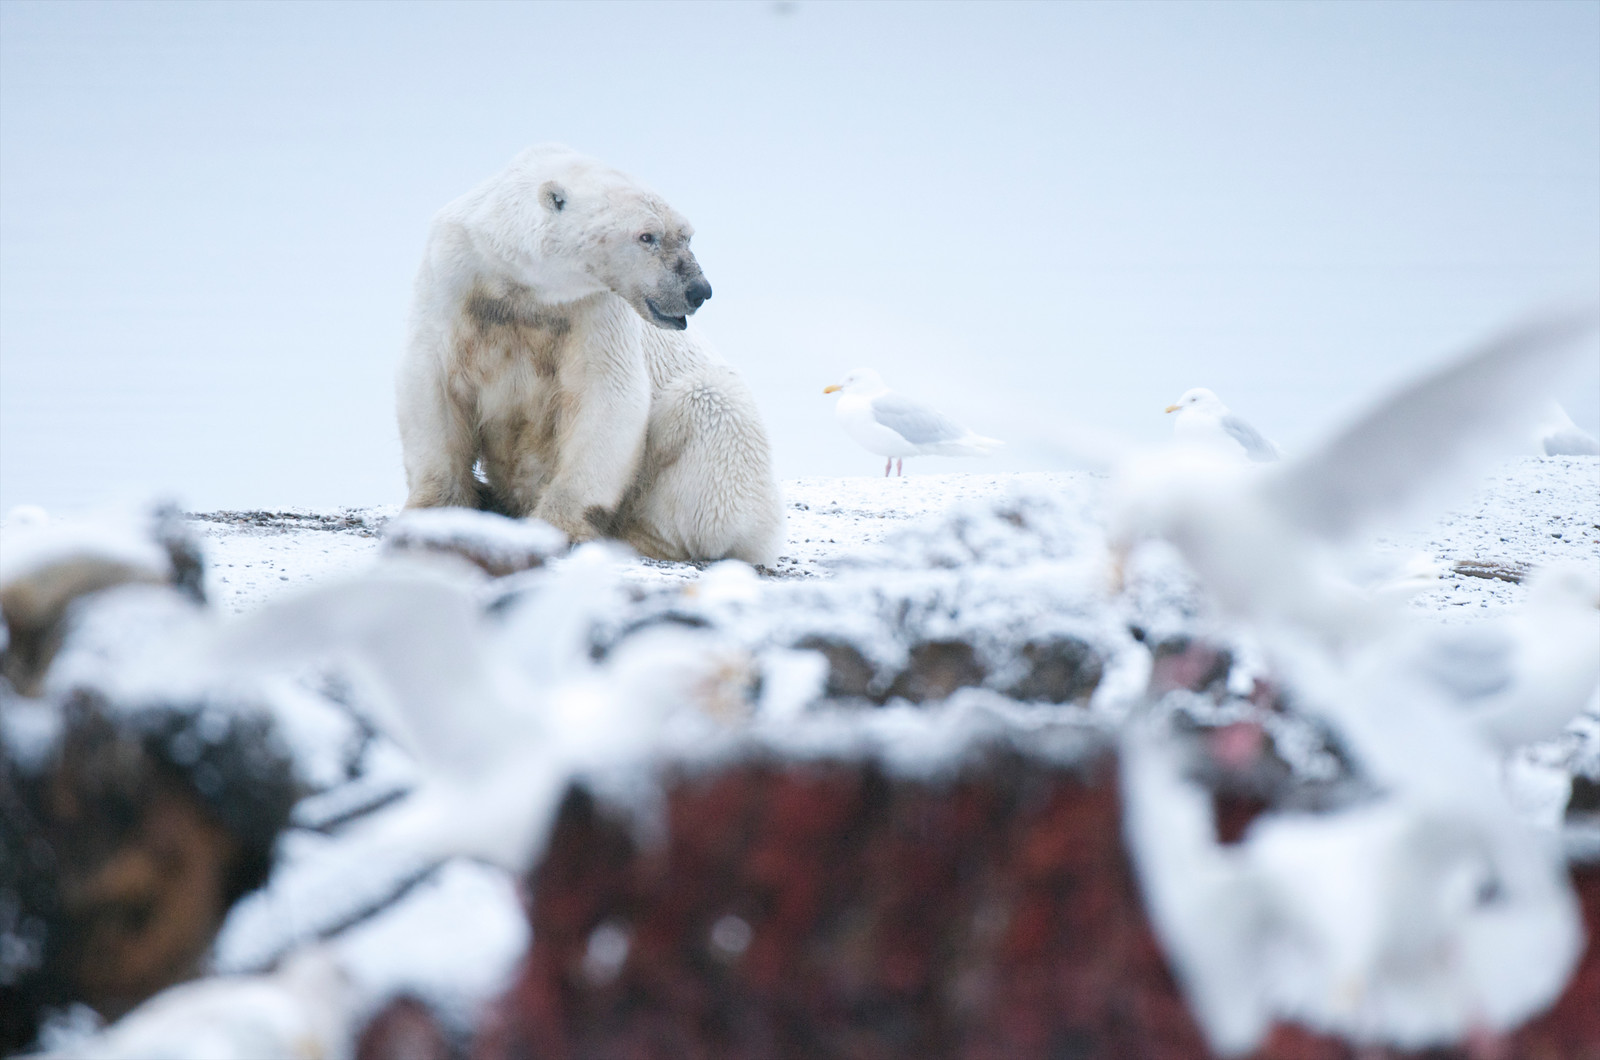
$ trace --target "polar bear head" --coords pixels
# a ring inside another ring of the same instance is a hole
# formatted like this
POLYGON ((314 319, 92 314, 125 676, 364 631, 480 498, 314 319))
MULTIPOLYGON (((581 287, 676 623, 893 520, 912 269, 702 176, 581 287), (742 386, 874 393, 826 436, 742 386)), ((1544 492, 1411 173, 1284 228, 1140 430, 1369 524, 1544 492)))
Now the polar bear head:
POLYGON ((478 229, 521 274, 520 278, 552 302, 567 302, 605 289, 623 299, 646 321, 664 329, 684 330, 689 316, 711 297, 712 290, 690 248, 693 227, 658 195, 625 174, 559 145, 541 145, 522 152, 508 171, 486 185, 478 206, 478 229))

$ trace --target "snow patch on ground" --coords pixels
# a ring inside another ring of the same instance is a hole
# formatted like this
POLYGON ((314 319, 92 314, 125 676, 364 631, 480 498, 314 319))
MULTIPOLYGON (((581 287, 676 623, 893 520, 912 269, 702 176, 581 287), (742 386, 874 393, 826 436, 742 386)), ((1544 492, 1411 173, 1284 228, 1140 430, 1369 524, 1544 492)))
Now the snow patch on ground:
MULTIPOLYGON (((892 560, 896 532, 964 503, 989 505, 1021 493, 1051 493, 1082 510, 1088 523, 1099 525, 1105 477, 1084 471, 992 475, 952 474, 883 478, 803 478, 784 483, 788 537, 770 576, 782 579, 831 578, 838 564, 864 552, 892 560)), ((1527 457, 1501 463, 1484 481, 1473 499, 1425 528, 1379 540, 1379 547, 1422 550, 1447 563, 1470 561, 1534 567, 1562 557, 1600 564, 1600 459, 1589 457, 1527 457)), ((362 567, 378 554, 382 527, 399 509, 387 506, 322 513, 307 511, 201 513, 190 518, 207 556, 207 596, 225 611, 241 612, 291 589, 362 567)), ((1521 599, 1521 588, 1513 583, 1446 573, 1439 585, 1416 596, 1414 610, 1439 612, 1449 622, 1471 617, 1471 611, 1507 607, 1521 599)), ((705 565, 638 559, 628 566, 627 579, 640 588, 690 583, 699 578, 705 565)))
MULTIPOLYGON (((1529 457, 1500 464, 1488 475, 1472 501, 1445 514, 1428 528, 1397 536, 1383 543, 1426 551, 1447 563, 1476 562, 1531 569, 1562 559, 1600 566, 1600 459, 1592 457, 1529 457)), ((1467 621, 1520 603, 1525 591, 1519 584, 1446 572, 1438 586, 1415 596, 1413 610, 1436 613, 1445 622, 1467 621)))
MULTIPOLYGON (((1106 672, 1092 701, 1074 713, 1092 730, 1105 731, 1150 678, 1150 653, 1135 642, 1127 626, 1148 625, 1147 644, 1194 627, 1200 606, 1174 555, 1146 548, 1121 600, 1111 598, 1100 514, 1106 479, 1088 472, 794 480, 785 484, 788 539, 775 566, 757 581, 735 567, 631 559, 609 603, 593 602, 603 650, 641 623, 710 624, 744 646, 773 676, 788 666, 802 690, 814 686, 816 656, 787 650, 800 634, 836 631, 889 665, 900 665, 918 640, 965 636, 991 668, 983 687, 963 688, 952 699, 946 732, 913 708, 891 705, 866 719, 822 716, 796 726, 787 707, 757 721, 793 753, 869 739, 916 754, 1004 718, 1007 731, 1027 731, 1034 709, 1001 697, 1007 657, 1022 639, 1057 634, 1080 638, 1104 654, 1106 672)), ((346 818, 404 798, 415 776, 395 744, 374 735, 351 751, 361 727, 347 720, 305 716, 293 744, 316 743, 318 731, 339 749, 298 748, 317 793, 301 803, 269 886, 236 906, 214 950, 218 970, 255 971, 314 939, 331 939, 370 1004, 394 993, 417 993, 462 1027, 498 992, 526 939, 526 924, 513 881, 500 870, 457 861, 436 864, 342 839, 346 818)), ((1517 607, 1526 590, 1513 582, 1457 574, 1450 568, 1463 560, 1512 571, 1563 559, 1600 565, 1600 459, 1525 458, 1498 466, 1471 501, 1423 529, 1380 542, 1384 549, 1423 551, 1442 564, 1445 575, 1411 602, 1414 612, 1453 624, 1517 607)), ((208 513, 190 518, 206 554, 208 596, 221 611, 241 613, 299 587, 352 574, 381 561, 383 528, 394 508, 334 512, 208 513)), ((1548 813, 1558 777, 1600 769, 1600 717, 1586 717, 1559 740, 1525 751, 1509 769, 1532 814, 1548 813)), ((565 558, 485 585, 484 598, 510 608, 572 562, 565 558)))
POLYGON ((238 613, 295 588, 302 587, 361 566, 377 552, 379 528, 399 511, 397 505, 323 514, 299 509, 280 512, 217 512, 192 515, 190 521, 206 557, 205 596, 224 612, 238 613))

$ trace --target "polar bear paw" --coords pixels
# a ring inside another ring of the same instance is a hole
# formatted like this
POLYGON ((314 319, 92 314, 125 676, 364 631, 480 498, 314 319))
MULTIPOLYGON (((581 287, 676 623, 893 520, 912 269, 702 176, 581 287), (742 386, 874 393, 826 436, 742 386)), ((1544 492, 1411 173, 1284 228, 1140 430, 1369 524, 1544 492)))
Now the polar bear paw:
POLYGON ((586 504, 580 499, 570 494, 548 489, 533 508, 532 516, 548 523, 565 533, 571 541, 578 542, 613 535, 616 513, 598 504, 586 504))

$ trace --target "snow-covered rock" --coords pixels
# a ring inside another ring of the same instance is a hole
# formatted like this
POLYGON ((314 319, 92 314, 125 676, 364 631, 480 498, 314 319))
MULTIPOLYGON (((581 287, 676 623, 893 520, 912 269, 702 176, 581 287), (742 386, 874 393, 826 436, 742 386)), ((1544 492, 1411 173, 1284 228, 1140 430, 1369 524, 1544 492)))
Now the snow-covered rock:
MULTIPOLYGON (((635 560, 593 545, 565 554, 526 525, 460 512, 412 536, 425 553, 437 543, 490 558, 475 569, 415 563, 416 550, 383 543, 413 538, 393 512, 214 513, 193 517, 218 615, 135 585, 113 591, 73 623, 49 687, 117 691, 170 641, 194 644, 189 663, 268 710, 305 790, 268 886, 236 908, 212 956, 218 970, 261 975, 308 946, 326 946, 349 981, 356 1015, 386 1011, 391 1024, 463 1038, 483 1025, 522 938, 513 875, 597 850, 558 850, 572 791, 581 790, 627 826, 629 874, 699 833, 673 823, 686 785, 747 784, 750 812, 773 792, 791 790, 804 808, 816 776, 882 777, 897 794, 861 820, 888 843, 897 825, 874 817, 886 804, 948 809, 953 791, 1000 791, 1021 778, 1111 811, 1099 827, 1117 834, 1115 787, 1083 783, 1085 764, 1133 717, 1146 718, 1178 741, 1226 862, 1282 820, 1356 814, 1394 786, 1300 668, 1287 667, 1246 627, 1219 614, 1178 554, 1157 544, 1132 556, 1115 591, 1101 518, 1105 480, 1090 473, 809 480, 787 484, 790 539, 773 570, 635 560), (438 956, 446 951, 485 974, 454 975, 438 956)), ((1444 572, 1410 599, 1408 620, 1423 628, 1519 612, 1525 586, 1461 573, 1468 562, 1503 571, 1538 567, 1557 557, 1600 566, 1600 462, 1565 456, 1502 464, 1470 505, 1383 547, 1423 553, 1444 572)), ((1549 779, 1600 777, 1600 702, 1555 739, 1517 753, 1527 765, 1505 770, 1515 809, 1551 828, 1561 816, 1549 779)), ((598 997, 636 979, 644 938, 619 907, 573 936, 570 972, 598 997)), ((677 925, 728 985, 742 961, 769 948, 769 928, 754 912, 709 908, 677 925)), ((951 1004, 983 1026, 984 978, 1017 970, 976 959, 948 967, 951 1004)), ((973 892, 950 907, 929 882, 927 907, 971 920, 974 947, 1004 936, 992 894, 973 892)), ((839 937, 818 935, 876 956, 827 971, 878 976, 898 958, 876 935, 839 937)), ((5 739, 20 750, 49 746, 49 726, 7 709, 5 739)), ((865 849, 836 860, 845 895, 881 870, 865 849)), ((1136 890, 1113 888, 1129 929, 1148 933, 1136 890)), ((1571 784, 1567 822, 1588 820, 1591 780, 1571 784)), ((1023 863, 996 848, 987 879, 1008 881, 1023 863)), ((1022 803, 1002 829, 1041 844, 1022 803)), ((1178 1013, 1184 1003, 1166 980, 1150 1004, 1178 1013)), ((1175 1039, 1194 1045, 1198 1025, 1174 1015, 1175 1039)), ((1091 974, 1062 945, 1049 960, 1091 974)), ((1137 962, 1139 975, 1166 976, 1159 962, 1137 962)))

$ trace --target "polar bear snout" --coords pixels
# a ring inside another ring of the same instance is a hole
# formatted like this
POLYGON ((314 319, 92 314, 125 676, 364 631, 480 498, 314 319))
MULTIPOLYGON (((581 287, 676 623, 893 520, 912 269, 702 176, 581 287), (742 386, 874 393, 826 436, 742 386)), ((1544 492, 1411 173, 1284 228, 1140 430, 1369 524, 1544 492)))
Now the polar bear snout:
MULTIPOLYGON (((659 283, 642 300, 645 309, 639 314, 655 326, 670 330, 684 330, 687 326, 687 316, 699 309, 712 295, 712 289, 693 257, 685 255, 664 281, 659 283)), ((637 310, 639 302, 629 299, 637 310)))
POLYGON ((685 297, 691 312, 698 310, 703 303, 712 297, 712 288, 702 275, 689 285, 685 293, 685 297))

